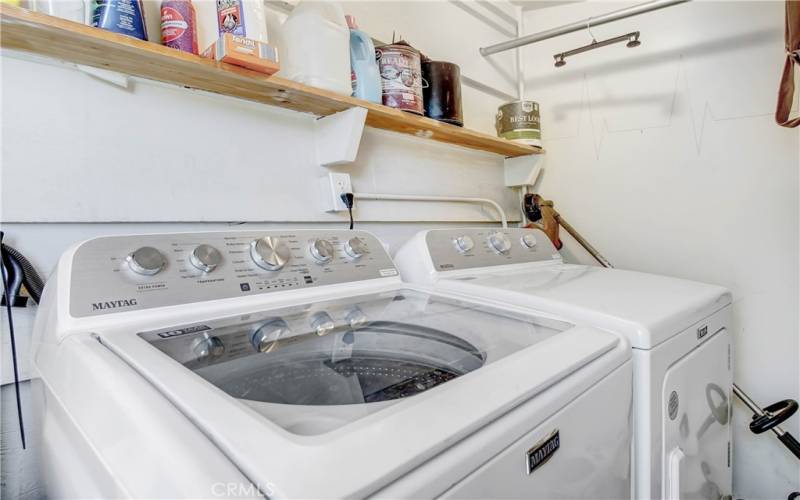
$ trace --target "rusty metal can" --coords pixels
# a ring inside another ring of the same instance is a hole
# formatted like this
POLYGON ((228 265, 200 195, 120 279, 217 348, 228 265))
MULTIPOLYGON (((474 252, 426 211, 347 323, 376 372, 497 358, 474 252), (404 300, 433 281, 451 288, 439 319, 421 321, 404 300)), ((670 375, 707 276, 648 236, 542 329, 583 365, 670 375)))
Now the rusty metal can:
POLYGON ((376 49, 376 58, 380 67, 382 90, 382 103, 387 106, 420 115, 424 114, 423 89, 421 71, 421 60, 420 53, 406 42, 401 41, 396 43, 382 46, 376 49))

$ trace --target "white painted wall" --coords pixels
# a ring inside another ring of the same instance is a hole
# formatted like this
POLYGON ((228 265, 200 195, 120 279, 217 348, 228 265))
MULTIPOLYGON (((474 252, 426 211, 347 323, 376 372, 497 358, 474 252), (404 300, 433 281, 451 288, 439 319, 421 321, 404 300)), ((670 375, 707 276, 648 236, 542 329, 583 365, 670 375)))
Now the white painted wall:
MULTIPOLYGON (((800 399, 800 334, 798 282, 800 131, 778 128, 772 119, 783 60, 783 2, 693 2, 592 29, 599 40, 640 29, 643 46, 630 50, 622 44, 575 56, 561 69, 554 69, 552 55, 590 42, 589 33, 580 32, 528 46, 524 55, 528 98, 541 102, 544 144, 547 154, 540 192, 556 201, 556 208, 616 266, 721 284, 734 291, 735 381, 757 401, 765 405, 785 398, 800 399)), ((750 415, 737 400, 734 413, 734 485, 736 498, 785 498, 790 491, 800 491, 800 466, 771 433, 756 437, 746 430, 750 415)), ((532 33, 631 5, 617 2, 592 2, 561 5, 526 13, 526 32, 532 33)), ((794 415, 785 427, 800 437, 800 417, 794 415)), ((591 259, 569 243, 575 259, 591 263, 591 259)))

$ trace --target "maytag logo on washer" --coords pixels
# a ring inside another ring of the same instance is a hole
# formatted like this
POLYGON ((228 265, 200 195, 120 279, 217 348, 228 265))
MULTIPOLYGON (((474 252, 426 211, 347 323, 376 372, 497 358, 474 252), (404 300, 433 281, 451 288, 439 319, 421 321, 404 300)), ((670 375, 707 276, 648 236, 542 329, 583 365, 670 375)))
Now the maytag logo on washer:
POLYGON ((546 438, 527 451, 527 472, 529 475, 536 469, 548 461, 560 447, 560 438, 559 431, 557 428, 546 438))
POLYGON ((109 301, 94 303, 92 303, 92 310, 95 311, 101 310, 114 309, 124 307, 129 307, 133 306, 138 305, 137 301, 134 297, 130 299, 124 299, 109 301))

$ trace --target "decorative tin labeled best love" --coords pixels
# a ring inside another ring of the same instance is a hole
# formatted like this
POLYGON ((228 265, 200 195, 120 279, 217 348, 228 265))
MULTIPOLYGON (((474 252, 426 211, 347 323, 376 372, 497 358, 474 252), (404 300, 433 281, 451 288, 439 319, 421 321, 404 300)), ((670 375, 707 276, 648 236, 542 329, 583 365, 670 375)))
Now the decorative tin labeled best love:
POLYGON ((505 104, 499 107, 496 117, 496 129, 499 137, 534 146, 541 146, 541 135, 539 105, 533 101, 517 101, 505 104))

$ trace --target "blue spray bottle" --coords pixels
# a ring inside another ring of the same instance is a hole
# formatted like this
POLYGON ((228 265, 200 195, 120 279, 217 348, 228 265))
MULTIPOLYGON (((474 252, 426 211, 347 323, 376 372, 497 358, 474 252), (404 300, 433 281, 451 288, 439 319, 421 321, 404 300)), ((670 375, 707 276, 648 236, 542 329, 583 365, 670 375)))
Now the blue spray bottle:
POLYGON ((382 92, 379 68, 375 56, 374 44, 369 36, 358 28, 353 17, 347 14, 346 18, 350 33, 351 80, 353 89, 353 96, 362 99, 376 103, 382 103, 382 92))

